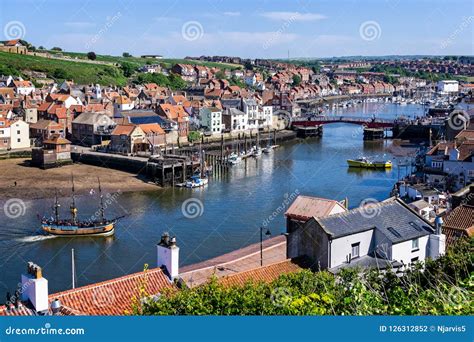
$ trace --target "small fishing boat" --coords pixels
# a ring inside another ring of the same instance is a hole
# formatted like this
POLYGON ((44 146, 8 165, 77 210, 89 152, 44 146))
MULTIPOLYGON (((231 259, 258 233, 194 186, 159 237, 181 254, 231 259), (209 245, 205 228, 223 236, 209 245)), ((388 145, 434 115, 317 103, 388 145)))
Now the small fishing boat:
POLYGON ((252 156, 255 157, 260 157, 262 153, 262 149, 261 148, 257 148, 253 150, 252 156))
POLYGON ((242 160, 242 159, 238 154, 234 153, 232 153, 228 158, 228 162, 230 165, 234 165, 239 164, 242 160))
POLYGON ((103 197, 99 180, 99 186, 100 206, 97 217, 93 216, 91 220, 78 220, 78 210, 75 203, 74 184, 72 179, 72 201, 70 207, 71 218, 61 219, 59 213, 60 204, 58 200, 57 192, 56 190, 55 201, 53 207, 53 211, 54 217, 49 219, 43 218, 41 221, 41 225, 44 232, 51 235, 68 237, 83 236, 109 236, 113 234, 117 222, 121 217, 110 219, 105 218, 105 211, 103 201, 103 197))
POLYGON ((268 146, 270 147, 267 147, 263 149, 263 153, 268 154, 269 154, 273 151, 272 147, 268 146))
POLYGON ((196 175, 191 177, 190 178, 187 182, 186 180, 185 186, 188 188, 194 188, 201 187, 208 184, 208 179, 206 178, 202 178, 196 175))
POLYGON ((359 158, 361 159, 357 159, 351 160, 352 159, 347 160, 349 167, 365 168, 380 169, 387 169, 392 167, 392 163, 390 160, 386 161, 371 161, 366 158, 359 158))

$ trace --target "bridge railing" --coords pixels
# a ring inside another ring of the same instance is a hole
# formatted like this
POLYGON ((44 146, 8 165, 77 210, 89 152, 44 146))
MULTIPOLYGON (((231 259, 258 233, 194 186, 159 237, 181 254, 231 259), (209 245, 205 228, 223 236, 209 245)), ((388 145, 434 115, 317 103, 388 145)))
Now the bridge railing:
POLYGON ((304 117, 298 117, 293 119, 292 121, 295 122, 307 121, 328 122, 348 121, 353 122, 365 122, 370 123, 374 122, 381 123, 388 123, 393 124, 395 121, 395 119, 393 120, 382 119, 369 117, 364 117, 344 116, 308 116, 304 117))

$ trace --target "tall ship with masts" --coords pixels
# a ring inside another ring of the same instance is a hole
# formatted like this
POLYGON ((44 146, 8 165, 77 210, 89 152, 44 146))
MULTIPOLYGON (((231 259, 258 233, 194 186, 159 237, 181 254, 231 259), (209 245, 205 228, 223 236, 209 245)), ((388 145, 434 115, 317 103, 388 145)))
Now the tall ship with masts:
POLYGON ((53 217, 49 219, 42 219, 42 230, 51 235, 72 237, 75 236, 109 236, 114 234, 115 226, 120 217, 112 219, 107 219, 105 216, 105 212, 102 193, 101 189, 100 180, 98 180, 99 184, 99 189, 100 205, 97 216, 90 220, 80 220, 78 217, 78 210, 76 206, 74 184, 74 180, 72 177, 72 192, 70 208, 71 217, 69 218, 61 219, 59 213, 60 204, 58 199, 57 190, 55 196, 55 201, 53 207, 53 217))

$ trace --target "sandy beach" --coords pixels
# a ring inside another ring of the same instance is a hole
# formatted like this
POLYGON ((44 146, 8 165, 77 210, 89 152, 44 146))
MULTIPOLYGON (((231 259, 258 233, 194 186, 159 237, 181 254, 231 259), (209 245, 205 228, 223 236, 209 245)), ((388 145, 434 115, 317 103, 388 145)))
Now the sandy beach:
POLYGON ((77 194, 84 194, 89 192, 93 187, 97 192, 98 184, 97 177, 100 177, 103 192, 125 191, 148 191, 160 189, 160 187, 151 183, 147 183, 133 174, 112 169, 103 168, 84 164, 75 164, 47 170, 43 170, 35 167, 28 166, 28 159, 8 159, 4 160, 0 160, 0 199, 18 198, 25 199, 34 199, 49 198, 53 197, 56 188, 60 194, 69 195, 71 191, 71 174, 74 175, 75 190, 77 194))

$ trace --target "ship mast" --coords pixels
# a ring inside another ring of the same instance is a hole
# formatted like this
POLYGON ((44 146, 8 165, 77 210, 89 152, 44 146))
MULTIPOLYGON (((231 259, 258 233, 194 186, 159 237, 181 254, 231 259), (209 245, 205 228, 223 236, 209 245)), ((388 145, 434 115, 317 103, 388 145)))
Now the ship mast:
POLYGON ((58 193, 56 188, 55 193, 55 202, 53 207, 54 213, 55 223, 58 223, 59 221, 59 209, 60 205, 58 199, 58 193))
POLYGON ((98 178, 99 191, 100 203, 100 211, 101 223, 104 223, 105 221, 105 217, 103 201, 103 197, 101 189, 100 179, 98 178))
POLYGON ((71 175, 72 183, 72 201, 70 206, 70 210, 73 224, 76 224, 77 222, 77 209, 75 203, 75 192, 73 175, 71 175))

